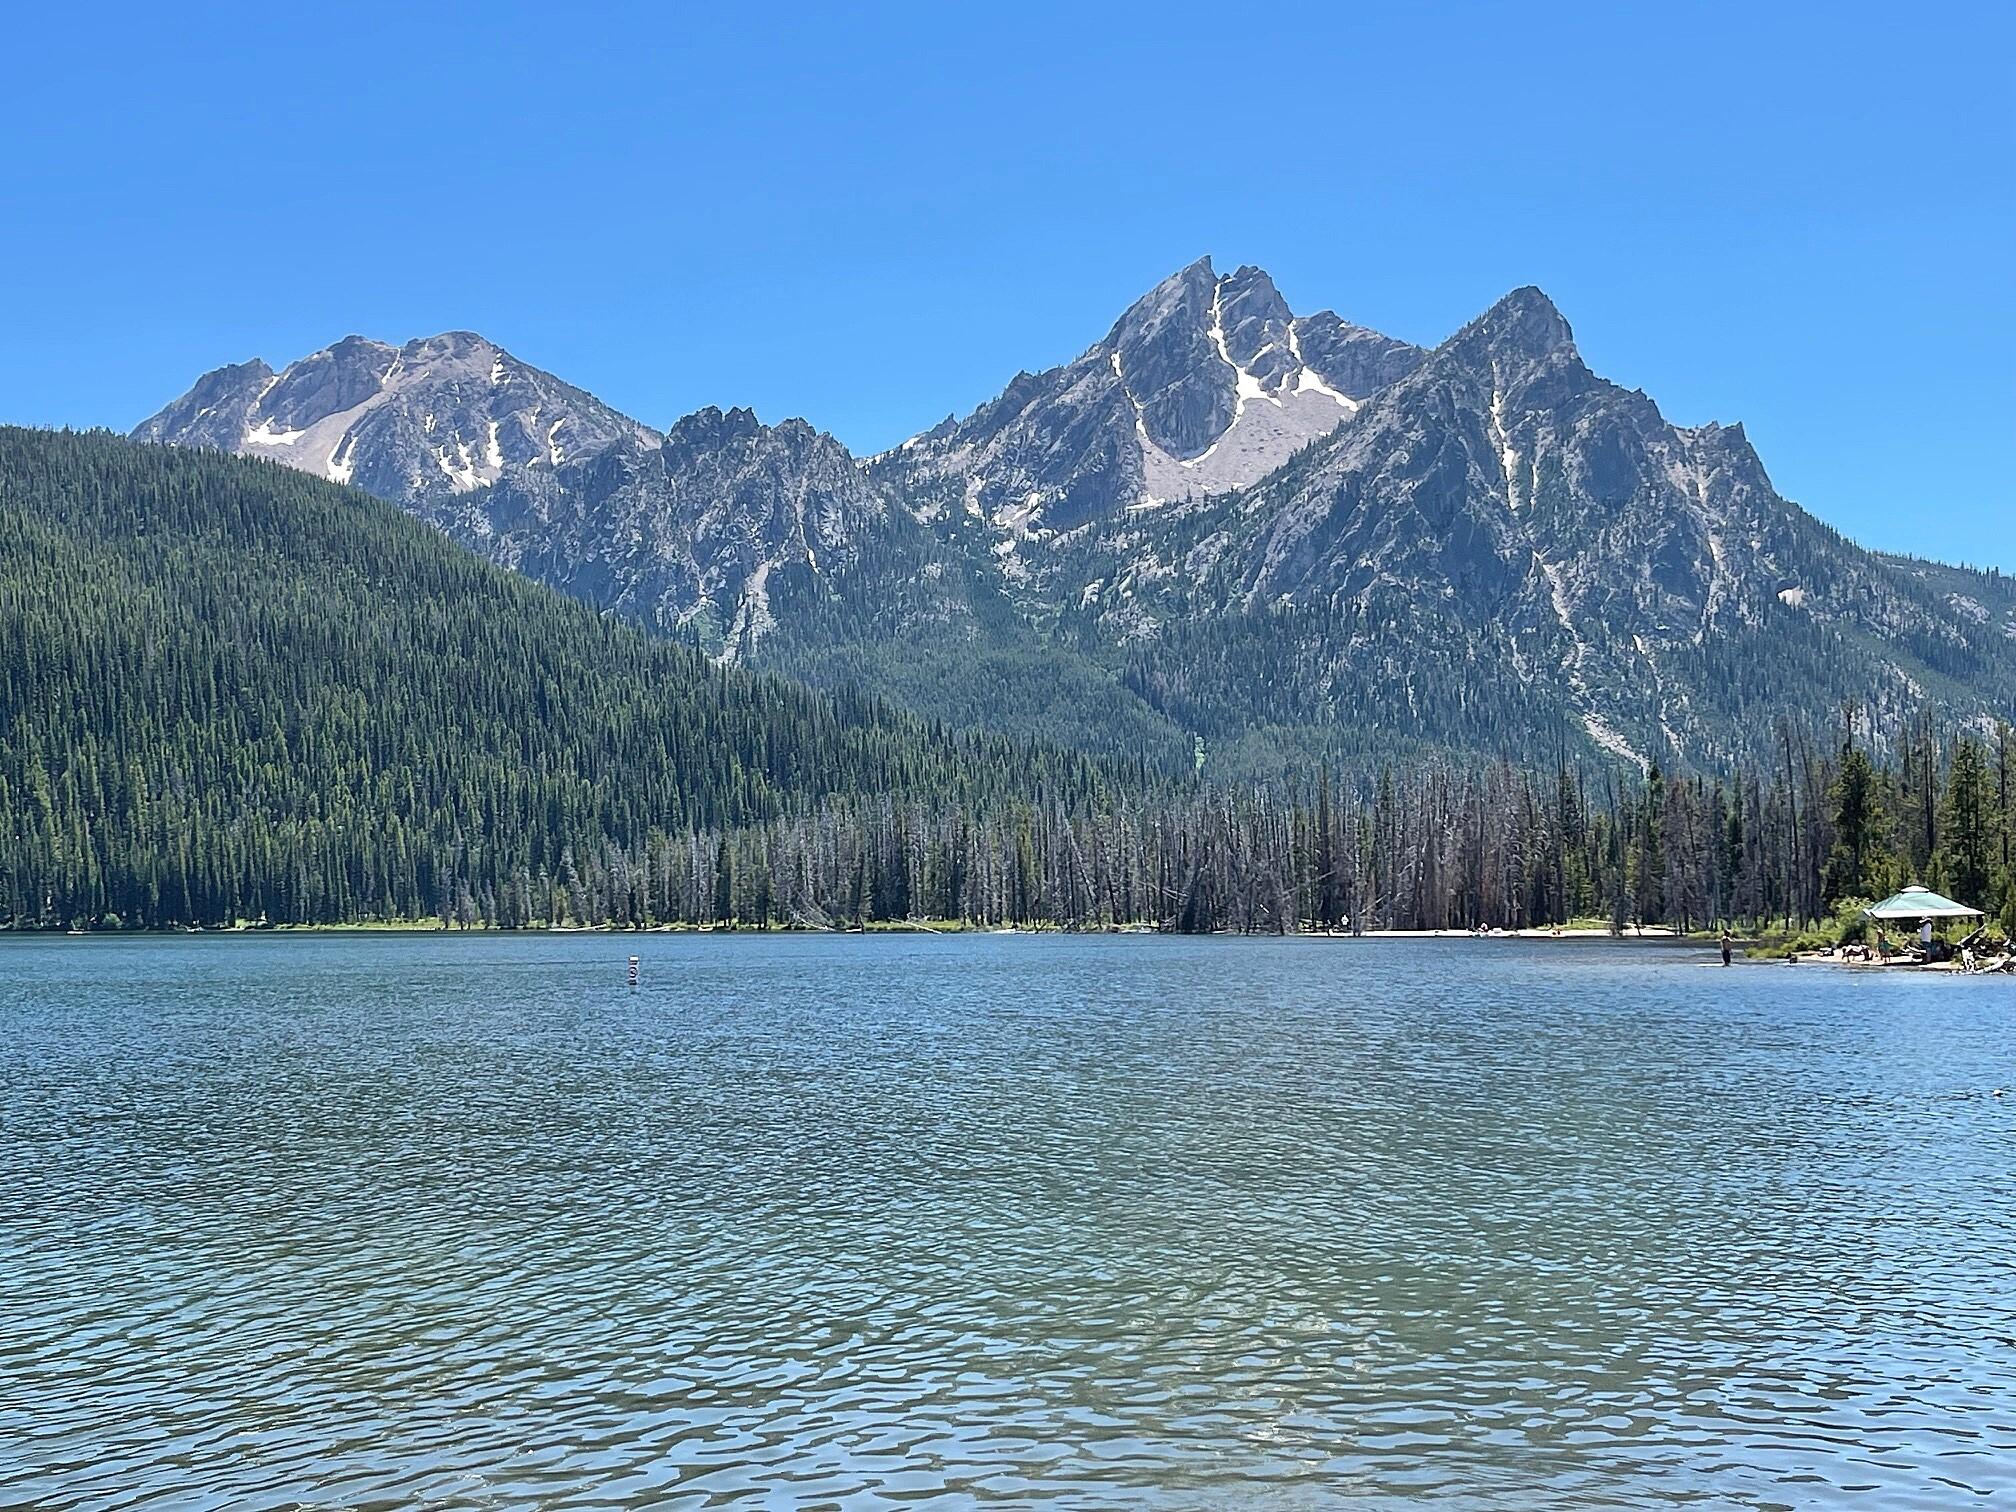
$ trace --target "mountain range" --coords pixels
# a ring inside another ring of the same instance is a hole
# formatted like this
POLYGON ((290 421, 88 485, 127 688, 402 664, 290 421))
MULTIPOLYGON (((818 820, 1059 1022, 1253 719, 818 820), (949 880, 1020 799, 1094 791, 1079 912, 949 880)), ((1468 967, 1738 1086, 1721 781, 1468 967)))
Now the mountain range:
POLYGON ((746 410, 703 409, 658 432, 467 332, 391 346, 351 336, 276 373, 261 361, 217 370, 134 432, 134 438, 264 457, 392 500, 490 559, 728 660, 778 669, 819 686, 861 685, 934 718, 1234 776, 1298 761, 1453 751, 1706 765, 1763 751, 1781 720, 1816 727, 1856 704, 1879 737, 1928 703, 1983 722, 2016 707, 2016 593, 2000 575, 1888 557, 1859 548, 1777 493, 1740 426, 1675 427, 1646 395, 1605 381, 1583 363, 1565 318, 1538 289, 1519 289, 1430 351, 1324 312, 1298 317, 1259 268, 1222 275, 1204 258, 1157 284, 1071 362, 1014 377, 994 400, 865 460, 800 419, 767 426, 746 410))

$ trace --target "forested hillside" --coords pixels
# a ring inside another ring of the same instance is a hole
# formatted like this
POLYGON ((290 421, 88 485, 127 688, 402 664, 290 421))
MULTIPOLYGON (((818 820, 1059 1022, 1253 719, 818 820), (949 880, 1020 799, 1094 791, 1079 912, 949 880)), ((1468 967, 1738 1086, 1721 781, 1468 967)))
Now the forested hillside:
POLYGON ((581 853, 763 822, 822 799, 889 794, 965 812, 1007 797, 1081 804, 1100 779, 1090 763, 997 739, 950 737, 872 702, 715 666, 694 651, 599 617, 548 589, 486 564, 386 503, 273 464, 84 435, 4 428, 0 442, 0 922, 225 922, 420 917, 445 909, 502 920, 545 916, 581 853))

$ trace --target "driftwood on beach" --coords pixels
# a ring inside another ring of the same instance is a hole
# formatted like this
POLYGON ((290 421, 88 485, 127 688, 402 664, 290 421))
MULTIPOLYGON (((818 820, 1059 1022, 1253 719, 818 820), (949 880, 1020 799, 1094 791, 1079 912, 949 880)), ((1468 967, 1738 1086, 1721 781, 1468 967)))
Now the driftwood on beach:
POLYGON ((1930 958, 1918 951, 1883 953, 1866 946, 1837 946, 1824 950, 1795 952, 1785 957, 1788 962, 1804 964, 1825 964, 1864 969, 1905 969, 1974 975, 1993 974, 2016 974, 2016 954, 1974 957, 1971 952, 1962 952, 1943 959, 1930 958))

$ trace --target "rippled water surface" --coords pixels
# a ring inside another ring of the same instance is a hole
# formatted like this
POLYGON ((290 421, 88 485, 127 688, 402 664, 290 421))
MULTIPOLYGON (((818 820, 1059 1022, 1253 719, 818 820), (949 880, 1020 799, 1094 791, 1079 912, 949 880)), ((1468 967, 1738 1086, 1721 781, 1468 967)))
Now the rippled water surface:
POLYGON ((994 1500, 1067 1506, 1793 1506, 1952 1507, 2016 1493, 2016 984, 1708 964, 1694 951, 1559 943, 1002 937, 412 937, 0 940, 0 1504, 69 1507, 873 1506, 994 1500))

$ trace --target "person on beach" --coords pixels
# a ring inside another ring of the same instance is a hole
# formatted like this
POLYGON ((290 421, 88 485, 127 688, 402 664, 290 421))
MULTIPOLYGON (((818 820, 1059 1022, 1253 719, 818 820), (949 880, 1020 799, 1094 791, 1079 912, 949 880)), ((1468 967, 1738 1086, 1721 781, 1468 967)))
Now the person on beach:
POLYGON ((1724 968, 1732 964, 1732 936, 1726 927, 1721 933, 1720 942, 1721 961, 1724 968))

